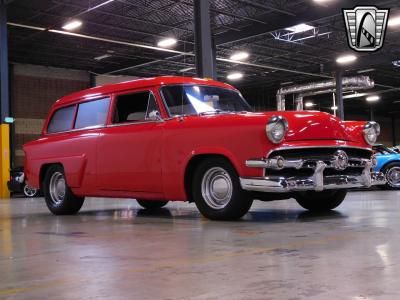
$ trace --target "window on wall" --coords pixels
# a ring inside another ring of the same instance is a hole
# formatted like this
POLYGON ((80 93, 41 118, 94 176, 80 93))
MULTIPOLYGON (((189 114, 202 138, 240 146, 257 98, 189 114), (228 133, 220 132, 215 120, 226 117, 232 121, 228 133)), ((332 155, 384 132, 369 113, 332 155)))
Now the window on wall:
POLYGON ((117 99, 113 122, 115 123, 136 122, 146 121, 151 120, 150 116, 156 112, 160 112, 154 96, 150 91, 145 91, 147 92, 142 92, 123 95, 118 96, 117 99))
POLYGON ((70 106, 58 109, 53 115, 49 123, 47 130, 48 133, 53 133, 70 130, 71 129, 75 111, 75 105, 71 106, 70 106))
POLYGON ((107 115, 110 102, 110 98, 108 97, 102 99, 86 102, 79 104, 78 109, 77 115, 74 128, 76 129, 83 128, 93 127, 106 124, 107 115))

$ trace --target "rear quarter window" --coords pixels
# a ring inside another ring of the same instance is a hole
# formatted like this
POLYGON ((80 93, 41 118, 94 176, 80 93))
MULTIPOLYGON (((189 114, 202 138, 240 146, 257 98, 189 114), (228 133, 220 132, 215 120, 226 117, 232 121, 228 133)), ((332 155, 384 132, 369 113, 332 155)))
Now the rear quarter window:
POLYGON ((82 103, 78 105, 78 110, 74 128, 77 129, 97 126, 104 125, 106 121, 109 107, 110 103, 110 98, 109 97, 96 100, 82 103))
POLYGON ((71 106, 65 107, 56 110, 51 119, 48 126, 47 131, 49 133, 54 133, 59 132, 66 131, 71 129, 75 111, 75 105, 71 106))

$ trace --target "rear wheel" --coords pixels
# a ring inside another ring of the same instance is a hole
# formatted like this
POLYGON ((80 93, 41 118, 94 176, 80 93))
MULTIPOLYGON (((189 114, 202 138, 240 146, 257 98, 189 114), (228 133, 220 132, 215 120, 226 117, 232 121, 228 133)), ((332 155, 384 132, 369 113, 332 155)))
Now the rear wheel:
POLYGON ((200 212, 207 218, 215 220, 230 220, 240 218, 248 212, 252 204, 252 200, 249 194, 241 188, 238 175, 230 162, 222 158, 211 158, 202 162, 195 171, 192 183, 192 195, 195 203, 200 212))
POLYGON ((387 181, 386 185, 381 186, 390 189, 396 190, 400 189, 400 163, 396 162, 395 163, 391 163, 386 166, 383 170, 383 172, 387 181))
POLYGON ((343 201, 346 196, 347 192, 346 190, 327 190, 320 192, 310 191, 304 192, 300 192, 296 194, 295 198, 299 205, 308 210, 313 211, 318 211, 322 212, 332 210, 338 207, 343 201))
POLYGON ((45 199, 47 206, 52 213, 56 215, 72 215, 78 213, 84 202, 84 197, 78 197, 73 194, 71 190, 68 186, 66 180, 63 167, 59 165, 52 165, 47 171, 45 177, 43 186, 44 190, 45 199))
POLYGON ((139 205, 146 209, 156 209, 164 207, 168 202, 169 201, 162 201, 144 200, 138 200, 137 198, 137 203, 138 201, 139 205))

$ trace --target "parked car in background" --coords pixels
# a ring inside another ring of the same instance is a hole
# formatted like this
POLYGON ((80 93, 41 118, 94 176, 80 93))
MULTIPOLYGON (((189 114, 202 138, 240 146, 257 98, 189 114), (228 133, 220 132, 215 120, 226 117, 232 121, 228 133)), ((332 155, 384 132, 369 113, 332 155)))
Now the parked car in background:
POLYGON ((10 170, 10 179, 7 183, 8 189, 9 189, 11 193, 21 193, 26 197, 33 197, 38 196, 39 192, 39 190, 28 185, 25 180, 24 168, 22 167, 17 167, 10 170))
POLYGON ((380 144, 373 146, 373 150, 376 155, 377 163, 374 169, 374 171, 383 173, 386 179, 387 183, 381 187, 388 189, 400 189, 400 153, 393 149, 385 146, 385 145, 380 144))
POLYGON ((210 219, 223 220, 240 218, 249 210, 254 199, 268 201, 295 198, 301 206, 309 210, 324 211, 334 209, 342 203, 349 188, 362 187, 385 183, 382 173, 371 171, 374 161, 371 145, 375 143, 381 129, 376 122, 354 121, 343 121, 330 114, 314 111, 288 111, 254 112, 238 90, 227 84, 207 79, 174 77, 155 77, 89 89, 66 96, 55 102, 45 122, 41 138, 24 145, 25 157, 25 170, 29 184, 44 191, 47 207, 55 214, 76 214, 80 209, 86 196, 135 198, 144 208, 160 208, 172 200, 194 202, 202 214, 210 219))

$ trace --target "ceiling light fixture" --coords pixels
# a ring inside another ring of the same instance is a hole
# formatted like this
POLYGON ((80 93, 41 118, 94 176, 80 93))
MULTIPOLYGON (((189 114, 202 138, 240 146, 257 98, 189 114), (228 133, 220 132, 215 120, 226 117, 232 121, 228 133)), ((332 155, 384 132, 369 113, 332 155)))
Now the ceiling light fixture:
POLYGON ((388 26, 392 27, 400 25, 400 16, 395 16, 397 17, 390 18, 388 22, 388 26))
POLYGON ((181 69, 178 71, 182 73, 187 72, 191 70, 196 69, 193 67, 188 67, 186 68, 181 69))
POLYGON ((68 31, 74 30, 82 26, 82 21, 78 20, 72 20, 68 22, 64 25, 61 27, 65 30, 69 30, 68 31))
POLYGON ((250 55, 246 52, 237 52, 230 56, 231 61, 232 60, 239 61, 247 59, 249 56, 250 55))
POLYGON ((312 102, 307 102, 304 104, 306 105, 304 106, 309 108, 314 106, 316 105, 312 102))
POLYGON ((343 96, 343 99, 347 99, 356 98, 362 97, 368 95, 367 93, 360 93, 356 92, 348 95, 343 96))
POLYGON ((170 47, 176 44, 177 42, 178 41, 174 38, 167 38, 162 40, 161 40, 156 44, 160 47, 170 47))
POLYGON ((304 23, 302 23, 300 24, 286 28, 285 29, 292 32, 293 33, 299 33, 307 31, 316 28, 313 26, 311 26, 304 23))
POLYGON ((354 55, 345 55, 338 57, 336 60, 337 63, 342 64, 347 64, 355 61, 358 58, 354 55))
POLYGON ((105 55, 98 56, 94 58, 94 60, 99 61, 110 57, 113 55, 107 54, 103 54, 105 55))
POLYGON ((395 60, 397 61, 392 61, 393 66, 398 67, 400 67, 400 60, 395 60))
POLYGON ((243 74, 239 72, 233 72, 235 73, 231 73, 227 75, 227 79, 230 80, 238 80, 242 78, 243 78, 243 74))
POLYGON ((375 71, 377 69, 372 68, 370 69, 360 70, 356 72, 359 74, 367 73, 375 71))
POLYGON ((380 98, 378 95, 372 95, 374 96, 370 96, 366 98, 366 101, 371 102, 375 102, 381 99, 380 98))

